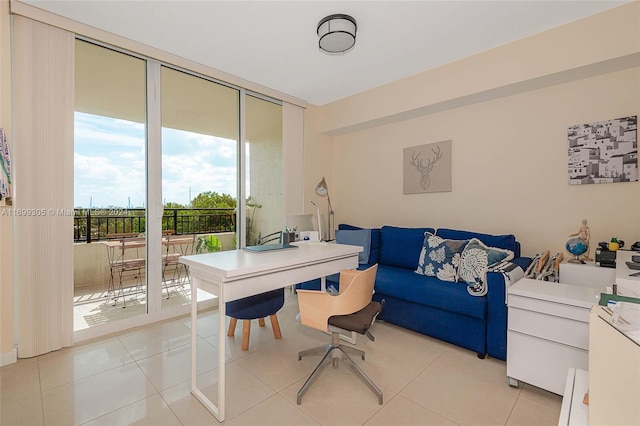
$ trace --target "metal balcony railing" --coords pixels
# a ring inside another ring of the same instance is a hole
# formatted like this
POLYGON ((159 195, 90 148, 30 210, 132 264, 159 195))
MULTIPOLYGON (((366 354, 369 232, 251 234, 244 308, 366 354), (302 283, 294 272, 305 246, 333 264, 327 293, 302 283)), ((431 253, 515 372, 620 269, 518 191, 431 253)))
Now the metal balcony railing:
MULTIPOLYGON (((145 209, 106 208, 108 209, 74 209, 74 242, 92 242, 106 239, 108 234, 120 234, 129 233, 140 234, 146 232, 146 224, 145 209)), ((198 234, 228 232, 236 232, 236 217, 234 209, 224 208, 165 208, 162 220, 162 232, 170 232, 176 235, 187 234, 198 234)))

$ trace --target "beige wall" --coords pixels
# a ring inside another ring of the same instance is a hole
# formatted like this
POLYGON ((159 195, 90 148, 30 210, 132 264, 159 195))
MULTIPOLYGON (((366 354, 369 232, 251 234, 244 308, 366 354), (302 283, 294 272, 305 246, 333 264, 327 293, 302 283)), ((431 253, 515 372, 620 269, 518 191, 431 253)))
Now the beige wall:
MULTIPOLYGON (((329 191, 329 195, 333 198, 336 193, 336 183, 333 178, 332 155, 332 148, 331 137, 325 134, 321 133, 320 126, 323 110, 315 106, 309 105, 305 111, 304 145, 304 202, 303 209, 305 214, 312 214, 317 218, 317 210, 309 201, 314 201, 320 210, 322 223, 321 228, 322 234, 326 235, 326 227, 328 211, 327 207, 327 198, 323 196, 318 196, 315 192, 316 185, 325 177, 329 191)), ((335 211, 335 201, 332 200, 332 204, 335 211)))
MULTIPOLYGON (((308 108, 305 119, 309 124, 305 146, 306 151, 322 153, 330 158, 331 171, 322 171, 329 180, 337 222, 371 227, 384 225, 449 227, 492 233, 514 233, 522 243, 524 255, 532 255, 541 250, 562 251, 570 234, 578 232, 582 218, 589 220, 592 245, 615 236, 631 243, 640 239, 640 182, 573 186, 568 185, 567 126, 640 114, 640 37, 626 37, 630 34, 639 35, 640 3, 635 3, 604 14, 537 36, 319 108, 308 108), (452 139, 452 191, 446 193, 402 195, 402 148, 452 139), (528 62, 531 55, 545 51, 552 57, 532 73, 523 68, 515 69, 513 64, 528 62), (592 40, 586 50, 582 39, 597 22, 598 39, 592 40), (436 99, 422 91, 425 87, 438 86, 436 99), (557 44, 562 45, 563 57, 556 59, 557 44), (585 56, 605 62, 585 64, 585 56), (485 70, 493 70, 489 80, 485 70), (562 38, 557 41, 550 33, 562 38)), ((305 190, 311 194, 320 168, 315 156, 306 155, 305 190)))
POLYGON ((337 101, 323 108, 320 125, 323 132, 330 134, 342 134, 474 103, 506 96, 512 94, 595 75, 622 67, 640 66, 640 0, 632 3, 472 56, 360 94, 337 101))

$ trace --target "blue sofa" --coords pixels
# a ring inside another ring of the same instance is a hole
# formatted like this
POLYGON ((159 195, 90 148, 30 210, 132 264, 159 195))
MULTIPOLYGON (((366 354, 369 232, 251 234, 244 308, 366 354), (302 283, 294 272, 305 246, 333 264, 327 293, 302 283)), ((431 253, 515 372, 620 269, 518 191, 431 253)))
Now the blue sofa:
MULTIPOLYGON (((512 262, 525 270, 532 259, 520 257, 520 246, 514 235, 492 235, 451 229, 411 228, 384 226, 379 229, 371 229, 369 253, 366 263, 361 263, 358 269, 365 269, 378 262, 374 300, 385 300, 386 304, 379 319, 475 351, 481 359, 486 355, 506 361, 507 314, 505 276, 499 272, 486 272, 487 293, 481 296, 471 295, 465 282, 445 282, 434 276, 419 275, 416 271, 425 238, 425 232, 429 232, 447 240, 468 240, 475 237, 487 246, 510 250, 514 255, 512 262)), ((319 280, 299 284, 299 288, 319 288, 319 280)), ((338 276, 327 277, 327 286, 337 286, 338 276)), ((341 224, 339 230, 358 230, 363 228, 341 224)))

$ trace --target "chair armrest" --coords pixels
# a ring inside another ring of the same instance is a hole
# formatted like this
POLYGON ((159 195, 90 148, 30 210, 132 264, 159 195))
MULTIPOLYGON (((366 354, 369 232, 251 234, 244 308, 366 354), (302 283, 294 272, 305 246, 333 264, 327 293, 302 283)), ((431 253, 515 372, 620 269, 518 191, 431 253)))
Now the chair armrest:
POLYGON ((345 292, 347 288, 348 288, 355 278, 361 271, 357 270, 352 270, 346 269, 340 271, 339 284, 340 287, 339 292, 341 294, 345 292))
POLYGON ((300 313, 300 319, 302 324, 323 331, 328 331, 328 319, 332 314, 332 309, 335 303, 334 300, 339 298, 323 291, 307 290, 297 290, 300 313))

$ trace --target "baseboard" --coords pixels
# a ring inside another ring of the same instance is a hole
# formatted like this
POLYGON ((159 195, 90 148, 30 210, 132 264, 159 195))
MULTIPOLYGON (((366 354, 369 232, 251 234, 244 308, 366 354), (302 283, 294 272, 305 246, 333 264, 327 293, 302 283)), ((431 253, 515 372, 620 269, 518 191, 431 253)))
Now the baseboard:
POLYGON ((17 351, 15 348, 10 352, 8 352, 0 354, 0 367, 16 363, 17 361, 17 351))

